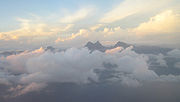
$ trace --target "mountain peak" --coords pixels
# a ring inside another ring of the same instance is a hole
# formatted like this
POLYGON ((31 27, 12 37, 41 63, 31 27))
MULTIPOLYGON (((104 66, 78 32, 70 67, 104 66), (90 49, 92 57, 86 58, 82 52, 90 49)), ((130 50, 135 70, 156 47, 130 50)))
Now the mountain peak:
POLYGON ((96 43, 88 42, 87 43, 85 46, 86 47, 90 50, 92 51, 97 50, 104 52, 105 51, 108 49, 116 48, 117 47, 121 47, 126 48, 130 46, 131 45, 120 41, 117 42, 114 46, 108 47, 103 46, 99 41, 94 42, 96 43))
POLYGON ((94 43, 90 42, 89 42, 84 46, 86 47, 92 51, 97 50, 101 51, 105 51, 105 47, 98 41, 94 43))
POLYGON ((85 47, 86 47, 90 46, 95 45, 90 41, 86 43, 85 47))
POLYGON ((49 51, 47 50, 54 51, 55 49, 55 48, 51 46, 47 46, 45 49, 45 51, 49 51))
POLYGON ((113 46, 116 47, 120 47, 118 46, 126 48, 130 46, 131 45, 123 42, 119 41, 113 46))
POLYGON ((98 41, 93 45, 102 46, 102 44, 98 41))

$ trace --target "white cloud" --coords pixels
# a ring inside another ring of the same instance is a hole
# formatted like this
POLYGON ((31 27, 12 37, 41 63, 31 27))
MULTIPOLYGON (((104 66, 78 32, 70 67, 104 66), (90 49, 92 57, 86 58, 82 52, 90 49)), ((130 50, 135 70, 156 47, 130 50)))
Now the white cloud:
POLYGON ((0 66, 3 66, 4 67, 12 73, 19 74, 25 73, 27 72, 25 68, 26 66, 26 61, 30 58, 41 55, 44 51, 44 49, 42 48, 35 50, 31 52, 26 51, 17 55, 12 55, 5 57, 0 58, 2 62, 3 62, 5 63, 0 63, 0 66))
POLYGON ((180 50, 178 49, 174 49, 172 50, 167 53, 169 55, 167 56, 178 58, 180 58, 180 50))
MULTIPOLYGON (((87 42, 88 41, 98 41, 96 40, 103 41, 115 41, 124 39, 123 40, 127 38, 127 39, 131 40, 128 34, 127 35, 127 31, 123 29, 118 26, 119 27, 115 27, 109 28, 105 27, 101 29, 97 30, 92 30, 91 28, 93 27, 90 27, 90 29, 81 29, 76 33, 71 34, 71 36, 63 38, 64 37, 61 37, 57 38, 55 42, 59 42, 61 43, 57 43, 60 44, 61 46, 71 44, 71 47, 78 46, 76 45, 81 45, 87 42)), ((100 27, 98 26, 104 26, 102 25, 94 25, 96 26, 92 26, 94 27, 97 29, 100 27)))
POLYGON ((150 0, 152 1, 146 0, 125 0, 121 2, 118 6, 114 8, 110 11, 105 14, 100 20, 100 22, 105 23, 112 23, 114 22, 122 19, 132 15, 135 14, 146 11, 147 13, 147 11, 152 9, 162 7, 160 6, 166 4, 171 0, 150 0))
POLYGON ((104 52, 110 54, 117 53, 124 49, 125 48, 119 47, 115 47, 117 48, 107 50, 104 52))
POLYGON ((156 55, 152 54, 149 54, 148 56, 153 58, 153 61, 155 61, 155 63, 159 64, 157 65, 164 67, 162 68, 167 68, 168 67, 167 63, 165 59, 166 56, 160 53, 160 54, 156 55))
POLYGON ((157 61, 155 61, 161 65, 159 66, 167 67, 168 67, 168 66, 165 60, 164 61, 165 56, 161 54, 157 55, 156 56, 157 61))
POLYGON ((63 18, 60 19, 60 22, 63 23, 74 23, 81 20, 86 18, 87 17, 91 14, 92 14, 93 9, 91 8, 85 8, 81 9, 74 13, 68 15, 63 18))
POLYGON ((79 32, 74 34, 73 32, 72 35, 66 38, 58 37, 55 42, 58 43, 58 42, 62 42, 72 40, 78 37, 87 37, 88 35, 88 31, 85 29, 80 29, 79 32))
POLYGON ((20 40, 24 38, 30 40, 28 41, 32 41, 32 39, 38 39, 38 40, 44 37, 46 38, 54 36, 60 33, 68 31, 68 30, 74 26, 74 24, 54 24, 56 25, 49 24, 44 21, 37 19, 29 19, 17 18, 17 21, 20 22, 20 28, 18 28, 18 29, 6 32, 0 32, 0 40, 7 40, 5 41, 11 40, 22 41, 20 40))
POLYGON ((50 83, 69 83, 84 84, 89 83, 92 81, 99 82, 99 74, 94 71, 97 70, 105 70, 103 63, 109 63, 118 66, 113 69, 118 73, 113 74, 115 76, 110 78, 110 79, 112 83, 114 81, 119 82, 124 85, 136 87, 143 84, 143 82, 156 81, 180 81, 178 76, 170 76, 165 75, 161 76, 157 75, 154 71, 149 69, 148 64, 148 56, 142 54, 138 54, 132 50, 133 46, 123 49, 112 49, 114 53, 106 53, 95 51, 91 53, 88 49, 84 48, 72 48, 65 50, 67 51, 55 52, 45 51, 41 48, 37 50, 33 51, 27 51, 20 54, 8 56, 1 59, 2 63, 0 63, 0 67, 5 70, 1 70, 0 78, 1 78, 0 82, 3 83, 9 82, 9 85, 14 84, 18 87, 13 87, 8 90, 13 92, 13 96, 17 96, 25 94, 29 92, 35 91, 43 88, 50 83), (115 80, 111 80, 112 79, 117 79, 115 80))
POLYGON ((94 31, 98 29, 103 26, 105 25, 102 24, 97 24, 95 25, 90 27, 90 30, 94 31))
POLYGON ((166 33, 164 34, 168 33, 179 32, 180 24, 180 15, 178 14, 177 14, 171 10, 166 10, 168 11, 164 11, 159 14, 158 14, 155 16, 150 18, 150 20, 146 22, 142 23, 137 27, 132 30, 137 34, 153 34, 151 33, 159 34, 166 33))

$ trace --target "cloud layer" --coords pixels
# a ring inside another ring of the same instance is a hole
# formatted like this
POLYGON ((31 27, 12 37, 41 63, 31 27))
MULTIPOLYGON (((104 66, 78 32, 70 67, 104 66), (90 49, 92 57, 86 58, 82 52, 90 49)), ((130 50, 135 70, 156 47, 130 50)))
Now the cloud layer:
MULTIPOLYGON (((113 77, 102 79, 108 82, 117 82, 123 85, 133 87, 137 87, 143 85, 144 82, 152 82, 161 81, 170 82, 168 81, 175 82, 179 82, 180 78, 178 75, 159 75, 155 72, 149 68, 149 62, 148 64, 149 59, 148 55, 140 54, 137 53, 132 50, 133 46, 132 46, 125 49, 120 47, 114 48, 116 49, 107 50, 106 53, 95 51, 91 53, 87 48, 71 48, 64 51, 56 52, 46 51, 42 48, 32 51, 26 51, 16 55, 12 55, 5 57, 1 57, 0 68, 0 85, 9 85, 9 92, 14 93, 9 96, 13 96, 13 97, 25 94, 29 92, 41 90, 51 83, 71 83, 80 84, 94 83, 99 83, 103 80, 98 79, 102 76, 96 71, 102 72, 106 70, 114 70, 113 77)), ((161 64, 159 65, 164 65, 163 55, 159 55, 156 62, 161 64)), ((178 51, 174 50, 168 52, 168 56, 173 56, 178 51)))

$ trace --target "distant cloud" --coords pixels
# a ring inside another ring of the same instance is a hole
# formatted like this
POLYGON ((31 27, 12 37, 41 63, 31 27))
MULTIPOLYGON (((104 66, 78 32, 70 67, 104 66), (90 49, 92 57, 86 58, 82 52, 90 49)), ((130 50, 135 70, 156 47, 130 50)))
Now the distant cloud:
POLYGON ((123 1, 122 1, 119 5, 115 7, 110 11, 106 13, 105 14, 100 20, 99 22, 104 23, 112 23, 119 20, 123 19, 134 14, 135 14, 146 11, 147 13, 147 10, 153 9, 159 7, 160 7, 160 5, 166 4, 171 0, 158 0, 160 1, 154 0, 149 1, 147 0, 125 0, 123 1))
POLYGON ((0 40, 6 40, 6 41, 10 40, 14 40, 21 41, 21 39, 25 39, 32 40, 34 38, 39 38, 43 37, 47 38, 49 36, 51 37, 57 35, 59 33, 65 32, 67 31, 75 25, 73 24, 56 25, 50 25, 38 19, 29 19, 17 18, 17 21, 21 22, 20 23, 20 28, 18 28, 18 29, 6 32, 0 32, 0 40))
POLYGON ((18 37, 14 35, 10 35, 5 33, 0 32, 0 40, 6 40, 4 41, 13 40, 17 40, 18 38, 18 37))
POLYGON ((151 17, 149 21, 142 23, 137 27, 132 30, 137 34, 150 34, 154 33, 158 34, 167 33, 179 32, 180 24, 180 14, 178 14, 172 11, 172 10, 169 10, 162 12, 153 17, 151 17))
POLYGON ((65 38, 59 37, 55 40, 56 43, 61 42, 72 40, 73 40, 78 37, 83 37, 81 36, 86 37, 88 36, 88 31, 85 29, 80 29, 79 32, 74 34, 73 32, 71 36, 65 38))
POLYGON ((23 95, 27 93, 35 91, 39 91, 45 87, 46 87, 46 84, 42 83, 38 83, 32 82, 32 83, 26 86, 18 85, 18 86, 13 88, 13 87, 9 89, 9 92, 12 92, 12 95, 9 97, 15 97, 23 95))
POLYGON ((78 21, 82 20, 91 15, 93 10, 92 8, 84 8, 82 9, 81 9, 72 14, 70 14, 66 16, 65 17, 60 19, 60 22, 63 23, 74 23, 78 21))
POLYGON ((173 49, 173 50, 168 52, 168 54, 167 52, 168 56, 178 58, 180 58, 180 50, 178 49, 173 49))
POLYGON ((110 54, 117 53, 124 49, 125 48, 119 47, 115 47, 117 48, 107 50, 104 52, 110 54))
POLYGON ((98 29, 103 26, 105 25, 102 24, 97 24, 95 25, 91 27, 90 26, 90 30, 94 31, 98 29))

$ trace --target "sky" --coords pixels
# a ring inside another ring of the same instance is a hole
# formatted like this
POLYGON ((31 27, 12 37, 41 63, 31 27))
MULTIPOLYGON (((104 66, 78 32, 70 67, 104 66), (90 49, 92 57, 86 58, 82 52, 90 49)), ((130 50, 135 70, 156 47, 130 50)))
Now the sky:
POLYGON ((89 41, 99 41, 103 43, 108 45, 113 44, 118 41, 123 41, 129 43, 144 45, 154 45, 158 46, 175 48, 179 48, 180 43, 179 39, 180 35, 180 1, 178 0, 114 0, 47 0, 5 0, 0 2, 0 15, 1 13, 0 22, 0 44, 1 50, 20 49, 26 49, 37 48, 47 46, 53 46, 65 48, 70 47, 77 47, 82 46, 89 41))

